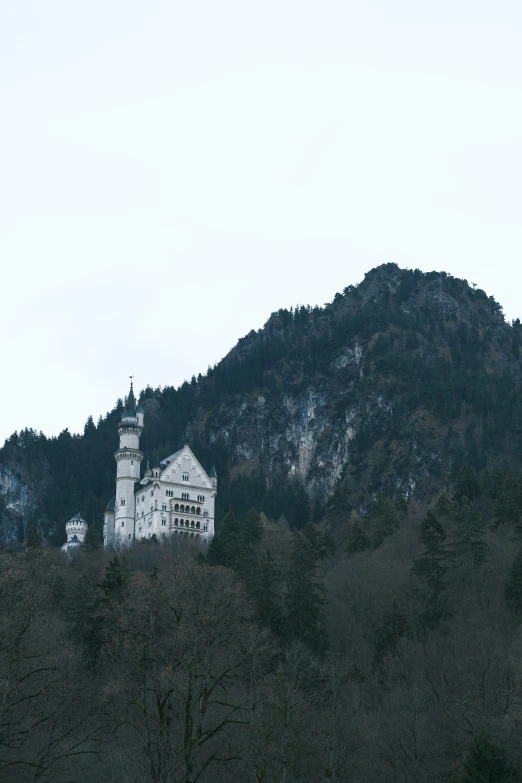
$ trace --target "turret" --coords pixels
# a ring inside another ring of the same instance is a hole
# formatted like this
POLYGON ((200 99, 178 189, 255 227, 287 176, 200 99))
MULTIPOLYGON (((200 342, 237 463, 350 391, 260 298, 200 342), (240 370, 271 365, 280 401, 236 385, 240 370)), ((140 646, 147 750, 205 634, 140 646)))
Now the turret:
POLYGON ((81 516, 78 511, 66 524, 65 529, 66 527, 67 542, 61 547, 63 551, 70 552, 68 551, 79 547, 83 543, 88 527, 87 523, 81 516))
POLYGON ((119 449, 115 453, 117 468, 114 525, 114 540, 124 544, 130 544, 135 537, 135 505, 134 484, 140 480, 141 466, 143 455, 139 448, 139 441, 143 427, 144 416, 143 409, 138 413, 132 382, 118 429, 120 441, 119 449))
POLYGON ((209 478, 211 479, 212 485, 216 490, 217 486, 217 476, 216 469, 214 465, 213 464, 211 470, 209 474, 209 478))

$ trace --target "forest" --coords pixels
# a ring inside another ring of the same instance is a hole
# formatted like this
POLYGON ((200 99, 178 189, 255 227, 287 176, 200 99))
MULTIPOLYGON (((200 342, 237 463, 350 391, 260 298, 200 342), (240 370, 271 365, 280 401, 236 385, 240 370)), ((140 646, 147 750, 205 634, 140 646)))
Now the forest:
POLYGON ((362 512, 354 510, 343 532, 312 524, 292 531, 284 518, 274 521, 252 508, 242 517, 229 510, 207 552, 195 550, 182 538, 162 545, 152 540, 121 551, 103 551, 92 531, 75 557, 69 558, 43 542, 35 525, 30 526, 24 544, 1 552, 0 646, 1 663, 0 780, 10 781, 195 783, 209 781, 287 783, 315 781, 494 783, 522 780, 522 636, 522 477, 503 464, 480 474, 465 464, 452 484, 426 505, 379 496, 362 512))
POLYGON ((124 551, 101 549, 103 510, 114 491, 115 455, 122 400, 96 422, 90 416, 81 435, 64 431, 54 438, 28 429, 10 435, 0 453, 0 561, 0 783, 211 783, 316 783, 323 780, 362 783, 522 783, 522 377, 520 321, 507 324, 495 299, 446 273, 424 273, 387 264, 369 272, 358 287, 349 286, 323 307, 298 306, 273 313, 263 328, 244 336, 222 361, 178 387, 146 388, 140 394, 146 420, 140 447, 152 464, 188 442, 204 468, 217 467, 216 535, 206 551, 183 539, 137 543, 124 551), (61 552, 65 523, 78 509, 90 525, 84 544, 70 559, 61 552))

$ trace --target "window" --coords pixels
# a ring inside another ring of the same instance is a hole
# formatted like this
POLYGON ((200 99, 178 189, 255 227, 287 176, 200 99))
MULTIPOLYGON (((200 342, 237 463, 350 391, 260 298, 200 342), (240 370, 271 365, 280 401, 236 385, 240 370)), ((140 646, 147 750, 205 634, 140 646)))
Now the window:
POLYGON ((201 511, 200 507, 197 507, 196 511, 196 515, 197 513, 198 515, 202 512, 201 511))
POLYGON ((204 510, 204 517, 206 517, 207 519, 208 515, 208 511, 206 510, 204 510))
POLYGON ((189 479, 189 474, 185 473, 184 473, 182 477, 183 482, 184 481, 188 481, 189 479))
POLYGON ((154 494, 154 490, 151 490, 151 498, 154 494))
POLYGON ((199 530, 200 526, 200 521, 198 520, 196 524, 196 526, 199 530))
POLYGON ((179 522, 178 518, 175 518, 174 524, 177 525, 179 524, 179 522))
POLYGON ((162 510, 165 511, 167 510, 167 506, 166 504, 162 504, 162 510))
POLYGON ((179 504, 175 504, 174 510, 177 511, 179 511, 179 504))
POLYGON ((144 494, 142 497, 142 502, 144 502, 144 494))
POLYGON ((131 534, 129 534, 128 538, 131 539, 131 534))
POLYGON ((121 527, 124 527, 125 524, 124 521, 121 521, 121 527))
POLYGON ((193 505, 191 508, 191 513, 194 514, 195 514, 195 508, 193 505))
POLYGON ((121 498, 120 504, 122 505, 120 506, 125 506, 125 498, 121 498))
POLYGON ((205 523, 203 528, 204 532, 207 532, 208 531, 208 527, 207 523, 205 523))
POLYGON ((161 522, 162 524, 162 526, 166 526, 166 519, 162 518, 161 522))

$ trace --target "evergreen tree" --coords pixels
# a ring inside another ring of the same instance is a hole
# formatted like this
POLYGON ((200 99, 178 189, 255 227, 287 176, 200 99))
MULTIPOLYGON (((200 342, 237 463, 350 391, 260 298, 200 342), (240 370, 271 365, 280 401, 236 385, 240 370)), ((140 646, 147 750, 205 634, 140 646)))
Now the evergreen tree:
POLYGON ((35 523, 30 523, 27 530, 27 536, 25 541, 25 545, 27 549, 37 549, 41 548, 42 544, 42 540, 35 523))
POLYGON ((279 634, 282 632, 283 622, 280 594, 278 588, 281 576, 277 569, 270 550, 266 550, 259 558, 255 575, 252 585, 251 592, 255 602, 258 622, 263 626, 271 629, 273 633, 279 634))
POLYGON ((504 593, 507 606, 513 612, 517 614, 522 614, 522 548, 520 548, 511 567, 505 584, 504 593))
POLYGON ((100 587, 105 598, 108 599, 122 595, 124 590, 128 584, 130 573, 125 556, 115 555, 109 562, 106 569, 104 577, 100 585, 100 587))
POLYGON ((358 552, 364 551, 370 547, 370 541, 362 527, 360 520, 356 520, 352 525, 349 533, 348 542, 346 546, 346 550, 347 554, 352 555, 358 552))
POLYGON ((450 517, 452 513, 452 503, 449 495, 446 490, 442 490, 439 494, 436 501, 434 505, 434 510, 435 514, 439 517, 450 517))
POLYGON ((470 504, 480 496, 480 485, 475 472, 470 465, 466 464, 461 468, 453 489, 453 500, 459 504, 465 503, 470 504))
POLYGON ((374 641, 373 669, 383 677, 386 670, 386 659, 396 654, 401 639, 410 634, 410 627, 407 619, 400 607, 398 601, 394 598, 391 610, 385 612, 381 623, 375 632, 374 641))
POLYGON ((374 530, 373 543, 375 547, 380 546, 385 539, 399 528, 400 522, 399 514, 395 505, 392 500, 380 496, 372 505, 370 509, 370 513, 374 526, 374 530))
POLYGON ((448 554, 444 546, 446 535, 444 530, 434 513, 429 510, 422 523, 420 536, 425 549, 414 561, 412 567, 412 573, 420 578, 425 583, 422 592, 425 606, 422 619, 428 627, 433 628, 438 624, 444 612, 442 597, 444 589, 443 577, 447 570, 445 562, 448 554))
POLYGON ((327 648, 327 635, 323 612, 324 599, 322 586, 319 584, 316 573, 316 558, 311 544, 303 532, 295 531, 293 535, 290 567, 287 579, 287 613, 286 622, 289 635, 304 642, 316 653, 322 653, 327 648))
POLYGON ((464 762, 464 770, 458 783, 517 783, 522 779, 516 769, 510 764, 505 748, 492 740, 486 732, 482 732, 473 741, 464 762))
POLYGON ((497 526, 503 524, 520 526, 522 518, 522 484, 519 478, 512 473, 511 471, 507 470, 501 482, 495 502, 495 523, 497 526))
POLYGON ((72 587, 65 599, 65 614, 72 638, 79 644, 89 666, 95 666, 102 645, 101 624, 97 611, 100 604, 100 593, 93 583, 91 576, 87 571, 83 571, 72 587))
POLYGON ((454 551, 457 556, 471 561, 475 565, 479 565, 486 560, 488 552, 488 547, 486 543, 483 539, 483 525, 480 515, 479 510, 476 505, 472 506, 464 500, 462 505, 456 514, 456 518, 457 526, 454 543, 454 551))
POLYGON ((96 551, 100 549, 101 543, 96 533, 93 525, 89 525, 83 542, 82 546, 85 551, 92 552, 96 551))
POLYGON ((223 519, 216 534, 210 543, 207 557, 208 561, 211 565, 220 565, 231 568, 237 568, 239 560, 240 548, 240 534, 241 530, 240 521, 233 511, 229 510, 223 519))

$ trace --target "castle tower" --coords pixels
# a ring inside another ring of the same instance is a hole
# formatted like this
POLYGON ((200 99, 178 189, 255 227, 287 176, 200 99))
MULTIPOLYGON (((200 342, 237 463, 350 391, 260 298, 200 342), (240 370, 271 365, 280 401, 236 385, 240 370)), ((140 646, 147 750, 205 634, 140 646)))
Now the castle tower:
POLYGON ((66 528, 67 542, 61 546, 62 551, 68 552, 79 547, 84 541, 88 526, 87 522, 82 518, 79 512, 66 523, 66 528))
POLYGON ((136 406, 132 382, 118 430, 120 441, 119 449, 115 453, 115 458, 117 465, 116 490, 114 509, 114 540, 124 544, 130 544, 135 536, 135 503, 134 484, 140 480, 141 466, 143 455, 139 448, 139 441, 144 422, 144 413, 141 405, 136 406))

